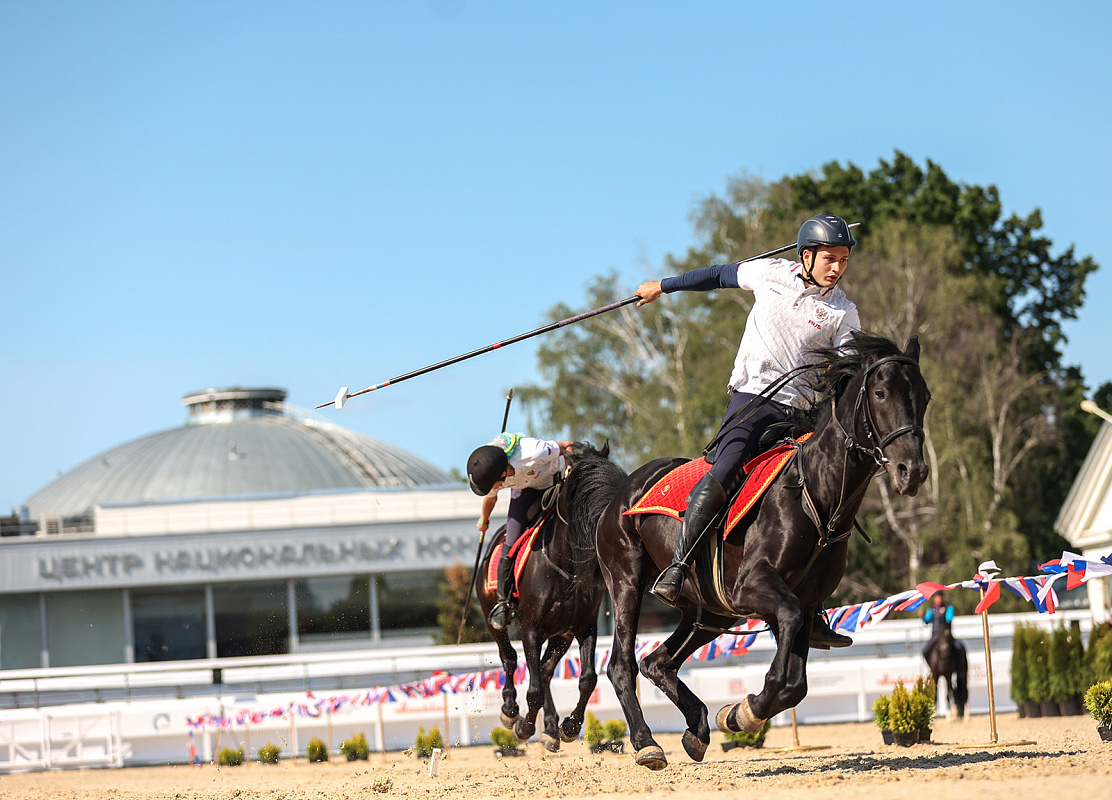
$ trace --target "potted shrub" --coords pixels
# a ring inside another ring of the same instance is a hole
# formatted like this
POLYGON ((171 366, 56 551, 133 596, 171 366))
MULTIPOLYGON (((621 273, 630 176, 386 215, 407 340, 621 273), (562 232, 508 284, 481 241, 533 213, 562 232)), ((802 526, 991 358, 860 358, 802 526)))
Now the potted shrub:
POLYGON ((257 750, 257 758, 261 763, 272 764, 278 763, 282 749, 278 746, 268 742, 267 744, 257 750))
POLYGON ((413 750, 414 754, 418 757, 431 757, 434 749, 439 749, 443 750, 444 746, 443 739, 438 727, 433 726, 426 735, 424 727, 419 727, 413 750))
POLYGON ((886 695, 882 695, 875 700, 873 706, 874 720, 882 734, 882 740, 885 745, 889 745, 894 743, 893 733, 890 726, 889 711, 890 696, 886 695))
POLYGON ((324 741, 314 736, 309 742, 306 749, 307 758, 310 763, 328 762, 329 758, 328 747, 324 741))
POLYGON ((349 762, 359 760, 367 761, 369 757, 369 747, 364 733, 360 732, 351 738, 342 742, 339 749, 349 762))
POLYGON ((1097 730, 1102 740, 1107 742, 1112 741, 1112 679, 1092 685, 1086 692, 1084 698, 1084 704, 1090 715, 1098 726, 1097 730))
POLYGON ((1012 650, 1010 674, 1010 697, 1015 702, 1021 718, 1028 716, 1029 684, 1027 661, 1027 626, 1017 623, 1013 631, 1012 650))
POLYGON ((1059 716, 1063 713, 1062 708, 1071 694, 1070 657, 1068 634, 1064 624, 1059 623, 1052 631, 1049 636, 1047 653, 1049 698, 1057 707, 1059 716))
POLYGON ((1079 715, 1085 712, 1083 700, 1086 689, 1094 683, 1089 671, 1081 635, 1080 623, 1074 619, 1066 633, 1067 641, 1067 699, 1059 704, 1062 715, 1079 715))
POLYGON ((1029 634, 1027 658, 1029 687, 1029 699, 1038 705, 1040 712, 1034 716, 1059 716, 1057 703, 1050 699, 1050 681, 1048 660, 1049 648, 1042 631, 1034 628, 1029 634))
POLYGON ((1112 623, 1104 623, 1091 629, 1087 652, 1087 663, 1093 682, 1100 682, 1112 679, 1112 623))
POLYGON ((490 734, 491 741, 495 746, 495 754, 500 757, 524 756, 525 752, 512 732, 504 727, 495 727, 490 734))
POLYGON ((761 748, 767 733, 771 726, 771 720, 766 720, 760 731, 756 734, 749 734, 743 731, 737 732, 728 732, 724 733, 725 741, 722 742, 722 748, 724 752, 737 748, 749 747, 754 748, 761 748))
POLYGON ((625 722, 621 720, 609 720, 604 724, 592 713, 588 712, 585 721, 585 738, 591 752, 598 753, 609 750, 618 754, 624 751, 624 740, 627 730, 625 722))
POLYGON ((919 742, 929 742, 931 738, 931 729, 936 706, 937 688, 936 683, 932 678, 920 676, 911 692, 911 708, 913 719, 915 723, 919 742))
POLYGON ((237 766, 243 764, 244 760, 244 750, 240 748, 235 749, 227 747, 220 750, 217 756, 217 763, 221 766, 237 766))
POLYGON ((915 744, 918 740, 918 722, 913 709, 911 694, 906 688, 901 680, 897 682, 889 699, 888 713, 889 717, 889 724, 892 731, 895 744, 906 747, 915 744))

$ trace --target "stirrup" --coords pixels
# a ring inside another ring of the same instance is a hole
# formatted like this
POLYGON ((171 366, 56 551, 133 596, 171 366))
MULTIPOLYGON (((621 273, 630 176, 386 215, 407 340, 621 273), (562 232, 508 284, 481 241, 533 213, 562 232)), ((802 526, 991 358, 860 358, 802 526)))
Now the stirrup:
POLYGON ((507 628, 514 617, 514 613, 512 605, 507 601, 499 601, 492 609, 489 621, 492 628, 499 631, 505 630, 507 628))
POLYGON ((661 572, 649 592, 655 597, 669 606, 675 607, 687 576, 688 566, 680 562, 671 565, 661 572))

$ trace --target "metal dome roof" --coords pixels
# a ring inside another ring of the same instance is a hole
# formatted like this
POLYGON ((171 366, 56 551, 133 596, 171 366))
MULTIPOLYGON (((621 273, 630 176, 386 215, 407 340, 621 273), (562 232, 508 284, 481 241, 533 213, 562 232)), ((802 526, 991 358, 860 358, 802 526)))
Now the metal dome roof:
POLYGON ((25 504, 32 519, 54 514, 68 518, 89 515, 95 505, 113 502, 143 502, 359 489, 458 486, 449 474, 407 451, 356 432, 294 412, 284 404, 286 390, 269 388, 210 389, 186 396, 183 401, 191 413, 185 426, 148 435, 105 451, 69 471, 30 497, 25 504))

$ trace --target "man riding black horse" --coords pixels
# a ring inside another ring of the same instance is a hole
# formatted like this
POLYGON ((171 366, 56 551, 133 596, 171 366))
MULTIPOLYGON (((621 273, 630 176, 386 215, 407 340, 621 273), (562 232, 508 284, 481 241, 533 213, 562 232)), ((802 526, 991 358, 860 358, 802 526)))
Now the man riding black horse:
MULTIPOLYGON (((636 291, 640 306, 655 301, 662 293, 740 288, 755 294, 728 385, 730 399, 709 472, 691 490, 671 566, 663 571, 650 592, 668 605, 675 605, 700 544, 744 479, 742 467, 758 453, 761 435, 773 425, 786 421, 792 406, 805 406, 810 398, 795 382, 782 383, 780 377, 807 364, 815 348, 848 346, 852 332, 861 329, 857 307, 837 285, 848 267, 851 249, 857 244, 846 221, 834 214, 821 214, 805 221, 797 236, 798 263, 787 259, 762 259, 695 269, 680 275, 642 284, 636 291)), ((842 647, 852 644, 851 638, 831 631, 820 608, 815 611, 810 643, 817 648, 842 647)))

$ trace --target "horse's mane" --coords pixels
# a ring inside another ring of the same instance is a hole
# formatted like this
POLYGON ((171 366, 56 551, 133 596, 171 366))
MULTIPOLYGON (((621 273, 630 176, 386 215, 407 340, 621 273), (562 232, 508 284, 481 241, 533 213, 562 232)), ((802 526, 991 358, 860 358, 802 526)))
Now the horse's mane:
POLYGON ((573 561, 576 565, 597 562, 595 530, 598 521, 610 501, 615 497, 618 486, 627 476, 623 469, 598 453, 594 448, 588 446, 570 470, 563 487, 570 515, 568 541, 571 547, 573 561))
POLYGON ((792 421, 797 427, 814 431, 823 417, 830 414, 830 400, 841 398, 850 384, 870 359, 902 354, 896 342, 880 335, 864 332, 853 332, 852 345, 847 348, 815 348, 809 352, 809 362, 816 366, 804 379, 814 398, 811 407, 793 414, 792 421))

